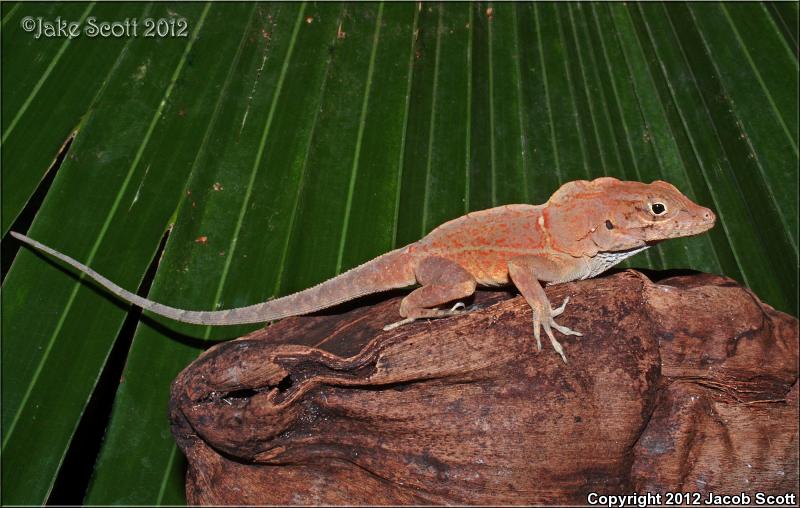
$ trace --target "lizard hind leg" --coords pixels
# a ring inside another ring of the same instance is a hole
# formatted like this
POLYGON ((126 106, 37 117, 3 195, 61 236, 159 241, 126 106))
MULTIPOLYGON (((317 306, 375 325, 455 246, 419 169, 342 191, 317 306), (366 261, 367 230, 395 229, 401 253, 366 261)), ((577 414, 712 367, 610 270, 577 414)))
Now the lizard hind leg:
POLYGON ((413 291, 402 300, 400 310, 403 320, 384 327, 386 331, 421 318, 438 318, 451 316, 464 312, 462 304, 456 304, 450 309, 441 309, 437 307, 452 301, 470 297, 474 292, 477 284, 473 276, 465 269, 455 262, 439 257, 429 257, 422 260, 415 269, 415 274, 417 281, 421 286, 413 291))

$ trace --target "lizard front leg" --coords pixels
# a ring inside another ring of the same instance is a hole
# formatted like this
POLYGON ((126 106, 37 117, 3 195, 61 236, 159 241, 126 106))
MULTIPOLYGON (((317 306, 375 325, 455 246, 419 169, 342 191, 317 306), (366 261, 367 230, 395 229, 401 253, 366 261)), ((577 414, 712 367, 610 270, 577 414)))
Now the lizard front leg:
POLYGON ((538 349, 541 351, 540 326, 544 329, 553 347, 561 355, 563 362, 567 362, 562 346, 555 338, 552 329, 557 330, 563 334, 581 336, 581 333, 555 323, 553 318, 561 314, 569 300, 568 296, 559 308, 551 309, 549 301, 539 281, 542 280, 546 281, 569 280, 568 274, 572 271, 571 267, 564 263, 559 263, 542 256, 519 256, 508 261, 509 274, 512 281, 532 308, 534 333, 538 349))
POLYGON ((422 286, 413 291, 402 300, 400 310, 403 320, 384 327, 385 331, 421 318, 434 318, 451 316, 456 313, 455 309, 449 310, 435 308, 445 303, 471 296, 475 292, 476 282, 473 276, 465 269, 455 262, 444 258, 432 256, 421 260, 414 270, 416 280, 422 286))

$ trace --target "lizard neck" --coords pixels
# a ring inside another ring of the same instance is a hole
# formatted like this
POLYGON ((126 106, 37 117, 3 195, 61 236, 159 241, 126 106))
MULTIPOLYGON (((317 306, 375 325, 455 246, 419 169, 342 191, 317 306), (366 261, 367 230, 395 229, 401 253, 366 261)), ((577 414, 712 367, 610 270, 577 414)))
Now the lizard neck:
POLYGON ((645 250, 651 246, 646 245, 644 246, 622 251, 608 252, 598 252, 593 256, 588 258, 589 272, 585 275, 581 277, 581 280, 594 277, 602 273, 626 259, 645 250))

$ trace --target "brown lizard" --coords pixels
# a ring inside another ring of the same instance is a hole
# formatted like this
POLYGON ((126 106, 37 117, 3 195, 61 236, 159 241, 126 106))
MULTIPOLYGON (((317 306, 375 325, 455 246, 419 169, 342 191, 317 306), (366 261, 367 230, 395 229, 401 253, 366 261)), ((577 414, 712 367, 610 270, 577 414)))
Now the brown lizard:
POLYGON ((192 311, 162 305, 125 290, 81 263, 23 235, 11 232, 14 237, 80 270, 121 299, 155 313, 177 321, 206 325, 231 325, 272 321, 290 316, 308 314, 369 294, 417 285, 421 285, 402 300, 399 312, 404 319, 389 328, 418 319, 450 316, 458 312, 457 307, 441 310, 442 305, 471 296, 477 286, 498 286, 512 284, 517 287, 532 309, 536 348, 541 349, 540 328, 544 329, 554 349, 566 360, 562 347, 554 337, 553 330, 569 335, 582 335, 553 321, 565 310, 569 297, 558 308, 552 309, 541 283, 554 284, 593 277, 659 241, 703 233, 714 226, 715 216, 711 210, 695 204, 669 183, 658 181, 648 184, 605 177, 589 181, 575 181, 563 184, 544 205, 512 204, 471 213, 441 225, 419 241, 383 255, 316 286, 284 297, 245 307, 216 311, 192 311))

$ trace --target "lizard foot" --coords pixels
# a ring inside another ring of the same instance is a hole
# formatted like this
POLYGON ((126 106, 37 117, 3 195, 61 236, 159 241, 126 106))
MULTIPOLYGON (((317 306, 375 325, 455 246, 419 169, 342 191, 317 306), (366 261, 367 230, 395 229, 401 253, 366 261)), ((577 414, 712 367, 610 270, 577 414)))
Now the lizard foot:
MULTIPOLYGON (((450 310, 430 309, 426 309, 429 315, 425 315, 421 317, 434 318, 446 317, 461 314, 467 311, 466 306, 463 302, 458 302, 450 310)), ((410 323, 416 320, 416 317, 409 317, 388 325, 383 328, 384 331, 388 331, 410 323)))
POLYGON ((399 327, 410 323, 415 321, 417 319, 415 318, 406 318, 401 320, 383 327, 383 331, 389 331, 399 327))
POLYGON ((431 309, 419 309, 420 317, 429 318, 438 318, 447 317, 455 315, 461 314, 467 311, 466 305, 462 302, 457 302, 452 308, 448 310, 435 308, 431 309))
POLYGON ((561 357, 565 364, 567 362, 564 351, 562 346, 555 338, 552 330, 554 329, 565 335, 582 336, 582 333, 573 330, 567 327, 557 324, 553 318, 562 314, 569 300, 567 296, 561 306, 555 309, 550 309, 549 317, 547 315, 543 321, 536 311, 533 318, 534 323, 534 334, 537 345, 537 349, 541 351, 541 332, 540 327, 544 329, 554 349, 561 357))

